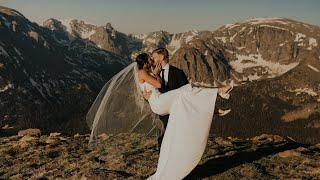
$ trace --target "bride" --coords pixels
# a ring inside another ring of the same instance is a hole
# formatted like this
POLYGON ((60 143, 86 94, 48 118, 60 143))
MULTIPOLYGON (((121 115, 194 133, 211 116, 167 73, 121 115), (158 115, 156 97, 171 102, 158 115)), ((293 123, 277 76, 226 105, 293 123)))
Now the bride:
POLYGON ((136 61, 117 74, 104 86, 87 114, 87 121, 91 129, 90 144, 98 136, 102 133, 113 134, 129 132, 133 132, 142 133, 148 135, 155 135, 160 136, 163 132, 163 125, 156 114, 161 115, 170 115, 161 146, 159 158, 156 172, 147 179, 181 179, 188 175, 196 166, 200 161, 206 146, 209 133, 214 112, 216 99, 219 88, 196 87, 190 83, 185 85, 180 88, 162 94, 158 90, 161 86, 161 78, 157 75, 161 66, 158 65, 153 72, 150 70, 151 62, 148 54, 143 53, 137 56, 136 61), (144 93, 149 92, 150 96, 145 96, 148 102, 143 99, 144 93))

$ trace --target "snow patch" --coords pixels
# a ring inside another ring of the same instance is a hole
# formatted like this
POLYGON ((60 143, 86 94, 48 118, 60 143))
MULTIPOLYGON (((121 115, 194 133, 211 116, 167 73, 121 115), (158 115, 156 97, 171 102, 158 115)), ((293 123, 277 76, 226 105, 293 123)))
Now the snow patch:
POLYGON ((187 80, 194 86, 203 87, 211 87, 209 88, 215 87, 219 87, 219 86, 215 81, 214 84, 207 83, 203 82, 196 82, 191 79, 187 80))
POLYGON ((231 50, 227 49, 226 49, 225 51, 231 54, 235 53, 231 50))
POLYGON ((148 43, 146 42, 154 44, 156 43, 156 39, 154 38, 146 38, 148 39, 144 39, 143 44, 144 44, 148 43))
POLYGON ((246 28, 245 25, 244 28, 243 26, 239 32, 243 32, 246 28))
POLYGON ((249 34, 251 34, 253 32, 253 28, 251 26, 250 29, 248 33, 249 34))
POLYGON ((22 58, 22 54, 15 46, 14 48, 15 52, 22 58))
POLYGON ((194 30, 195 31, 191 31, 191 34, 186 37, 185 40, 186 43, 191 42, 189 41, 193 40, 194 37, 199 34, 199 32, 194 30))
POLYGON ((306 35, 301 33, 297 33, 295 38, 294 42, 298 42, 298 46, 303 46, 304 45, 303 41, 305 37, 306 39, 306 35))
POLYGON ((10 29, 11 25, 11 23, 3 16, 0 17, 4 20, 4 25, 7 26, 8 29, 10 29))
POLYGON ((42 96, 42 97, 46 99, 46 97, 42 90, 41 84, 40 86, 32 77, 29 76, 29 75, 24 68, 23 71, 26 75, 27 76, 29 77, 29 81, 31 82, 32 86, 34 86, 39 92, 42 96))
POLYGON ((10 29, 11 23, 7 21, 4 22, 5 26, 7 26, 8 29, 10 29))
POLYGON ((289 92, 293 92, 297 94, 295 95, 299 95, 304 93, 305 94, 309 94, 307 95, 313 96, 313 97, 318 95, 316 92, 311 89, 307 88, 300 88, 293 90, 289 90, 289 92))
MULTIPOLYGON (((69 34, 69 35, 73 36, 75 32, 80 38, 85 39, 89 39, 91 35, 92 35, 96 32, 95 29, 89 27, 88 29, 87 25, 90 26, 92 26, 88 24, 84 24, 84 26, 79 28, 75 30, 74 31, 73 25, 78 23, 78 22, 78 20, 70 18, 63 20, 61 20, 61 24, 67 29, 65 29, 69 34)), ((80 21, 79 23, 81 23, 84 21, 80 21)))
POLYGON ((69 34, 73 34, 73 30, 71 26, 72 21, 74 21, 74 19, 69 18, 67 19, 61 20, 61 24, 64 26, 65 26, 66 29, 65 29, 69 34))
POLYGON ((0 128, 3 129, 13 129, 15 127, 11 126, 10 126, 7 124, 2 127, 0 128))
POLYGON ((235 24, 227 24, 223 27, 229 29, 231 29, 239 26, 241 25, 235 24))
POLYGON ((39 91, 43 98, 44 97, 46 100, 46 97, 42 90, 42 88, 36 81, 35 82, 33 78, 29 77, 29 80, 34 87, 39 91))
POLYGON ((82 74, 77 70, 73 69, 71 72, 72 73, 74 73, 80 75, 82 74))
POLYGON ((52 97, 52 94, 51 96, 49 85, 47 83, 43 83, 43 87, 44 86, 46 90, 48 95, 52 97))
POLYGON ((8 57, 10 56, 8 54, 2 46, 0 46, 0 55, 2 55, 8 57))
POLYGON ((227 37, 217 37, 214 39, 219 40, 220 40, 224 43, 228 42, 227 41, 227 37))
POLYGON ((309 64, 308 67, 316 72, 320 72, 320 70, 309 64))
POLYGON ((0 88, 0 93, 4 92, 11 88, 13 88, 13 84, 10 83, 5 86, 6 87, 0 88))
POLYGON ((236 47, 237 50, 241 50, 245 48, 247 48, 243 46, 241 47, 236 47))
POLYGON ((132 34, 133 37, 137 39, 142 40, 146 38, 147 36, 147 34, 132 34))
POLYGON ((219 40, 223 42, 224 43, 228 42, 226 41, 227 37, 215 37, 216 40, 219 40))
POLYGON ((258 80, 263 76, 259 76, 258 73, 253 74, 249 75, 248 74, 247 79, 250 81, 258 80))
POLYGON ((174 38, 174 40, 173 38, 168 46, 168 49, 172 55, 173 54, 181 47, 181 39, 177 38, 174 38))
POLYGON ((236 60, 230 62, 231 66, 238 72, 242 74, 245 69, 256 67, 263 67, 267 68, 268 74, 269 72, 269 77, 273 77, 284 74, 285 73, 295 67, 299 64, 298 62, 289 64, 288 65, 277 63, 279 62, 274 63, 274 62, 267 61, 263 59, 261 54, 259 53, 260 54, 256 54, 242 55, 236 54, 236 60))
POLYGON ((309 47, 306 49, 310 50, 314 47, 317 47, 318 45, 317 40, 314 38, 309 38, 309 47))
POLYGON ((283 25, 289 24, 282 18, 275 17, 272 17, 268 18, 254 18, 246 21, 246 22, 250 22, 250 24, 255 24, 268 23, 272 23, 285 24, 283 25))
POLYGON ((234 42, 234 38, 237 36, 238 32, 237 32, 231 37, 230 38, 230 42, 234 42))
POLYGON ((259 25, 259 27, 269 27, 270 28, 277 29, 285 31, 290 31, 287 29, 275 26, 263 24, 264 25, 259 25))
POLYGON ((301 42, 306 36, 306 35, 301 33, 297 33, 294 41, 297 42, 301 42))
POLYGON ((95 34, 96 31, 94 30, 90 30, 92 31, 83 31, 79 34, 82 39, 89 39, 91 35, 95 34))

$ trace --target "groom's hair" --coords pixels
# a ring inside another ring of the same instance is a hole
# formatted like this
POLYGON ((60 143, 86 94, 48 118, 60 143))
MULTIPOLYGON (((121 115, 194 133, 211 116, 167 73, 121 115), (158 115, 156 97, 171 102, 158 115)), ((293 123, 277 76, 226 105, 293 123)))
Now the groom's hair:
POLYGON ((151 54, 155 54, 154 53, 160 54, 164 56, 164 60, 169 61, 169 53, 167 49, 165 48, 160 48, 153 50, 151 54))

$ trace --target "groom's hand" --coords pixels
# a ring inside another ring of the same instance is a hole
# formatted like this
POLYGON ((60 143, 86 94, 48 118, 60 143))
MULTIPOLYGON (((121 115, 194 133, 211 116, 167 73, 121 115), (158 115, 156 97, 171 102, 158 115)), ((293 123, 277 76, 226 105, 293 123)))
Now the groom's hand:
POLYGON ((151 91, 144 90, 143 93, 144 98, 147 100, 149 99, 151 95, 151 91))
POLYGON ((162 68, 161 64, 159 63, 158 62, 153 70, 154 75, 155 74, 159 74, 162 68))

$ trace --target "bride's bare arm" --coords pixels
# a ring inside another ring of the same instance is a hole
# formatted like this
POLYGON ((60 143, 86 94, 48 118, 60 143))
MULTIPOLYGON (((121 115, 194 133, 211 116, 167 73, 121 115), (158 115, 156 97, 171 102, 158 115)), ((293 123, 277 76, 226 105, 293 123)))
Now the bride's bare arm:
POLYGON ((139 75, 141 79, 142 80, 150 84, 156 88, 161 88, 161 78, 157 75, 155 75, 155 77, 151 75, 146 71, 144 70, 140 70, 139 73, 139 75))

